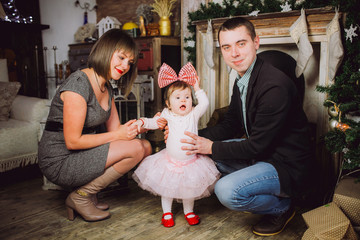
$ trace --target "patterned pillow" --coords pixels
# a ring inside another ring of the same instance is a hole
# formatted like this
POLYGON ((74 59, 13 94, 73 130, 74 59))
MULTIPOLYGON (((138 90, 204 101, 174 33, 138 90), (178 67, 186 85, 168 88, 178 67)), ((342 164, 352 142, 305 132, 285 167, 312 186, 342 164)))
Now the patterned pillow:
POLYGON ((9 117, 10 109, 11 111, 11 106, 21 86, 22 85, 18 82, 0 82, 0 121, 7 121, 9 117))

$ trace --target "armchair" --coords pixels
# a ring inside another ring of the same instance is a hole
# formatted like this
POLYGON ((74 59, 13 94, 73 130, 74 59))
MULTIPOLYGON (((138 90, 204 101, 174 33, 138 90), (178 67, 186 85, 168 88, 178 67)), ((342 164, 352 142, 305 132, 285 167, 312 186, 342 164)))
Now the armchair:
POLYGON ((48 100, 34 97, 29 97, 21 95, 17 95, 14 100, 11 106, 10 115, 8 121, 0 121, 0 172, 4 172, 19 167, 37 163, 37 157, 38 141, 40 140, 42 131, 41 130, 40 122, 48 115, 48 100))

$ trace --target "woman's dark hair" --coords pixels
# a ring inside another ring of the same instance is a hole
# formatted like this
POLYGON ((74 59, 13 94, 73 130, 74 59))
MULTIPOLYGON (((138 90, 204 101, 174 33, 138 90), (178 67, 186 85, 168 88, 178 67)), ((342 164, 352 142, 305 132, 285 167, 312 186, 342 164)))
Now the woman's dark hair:
POLYGON ((218 33, 218 40, 220 43, 220 38, 219 38, 221 30, 222 31, 224 31, 233 30, 239 27, 244 26, 245 26, 248 31, 249 35, 250 35, 252 40, 254 40, 256 36, 256 34, 254 26, 250 21, 245 18, 241 17, 235 17, 227 20, 220 26, 218 33))
POLYGON ((107 83, 111 79, 110 71, 110 67, 111 59, 115 51, 120 50, 131 54, 134 58, 134 63, 130 67, 129 71, 118 81, 117 80, 118 84, 122 84, 121 87, 125 91, 124 95, 126 96, 130 93, 132 85, 135 80, 136 76, 136 65, 138 54, 138 50, 135 42, 131 36, 125 32, 120 29, 111 29, 103 34, 100 38, 94 45, 92 49, 88 58, 88 67, 93 68, 96 73, 107 80, 107 83))

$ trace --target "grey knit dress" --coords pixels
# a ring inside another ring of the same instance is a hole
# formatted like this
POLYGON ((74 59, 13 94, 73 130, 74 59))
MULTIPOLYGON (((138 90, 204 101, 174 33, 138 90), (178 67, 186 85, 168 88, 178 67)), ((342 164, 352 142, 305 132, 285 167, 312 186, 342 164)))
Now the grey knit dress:
MULTIPOLYGON (((68 150, 65 144, 63 131, 49 131, 45 130, 39 144, 38 156, 39 166, 42 172, 47 179, 54 183, 64 187, 76 187, 84 185, 99 176, 104 172, 109 148, 109 143, 89 149, 81 150, 68 150)), ((63 123, 63 103, 59 95, 64 91, 71 91, 80 94, 85 100, 87 104, 87 110, 84 128, 92 128, 104 123, 109 119, 111 111, 111 105, 112 93, 111 89, 107 87, 109 94, 109 108, 106 112, 98 102, 87 75, 83 72, 79 70, 70 75, 62 85, 58 89, 52 101, 49 115, 47 121, 63 123)), ((94 132, 89 134, 96 134, 94 132)))

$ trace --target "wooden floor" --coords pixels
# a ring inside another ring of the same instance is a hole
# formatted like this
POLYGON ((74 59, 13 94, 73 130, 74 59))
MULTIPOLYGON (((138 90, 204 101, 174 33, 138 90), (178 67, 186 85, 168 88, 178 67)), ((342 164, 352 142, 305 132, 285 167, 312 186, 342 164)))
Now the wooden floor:
POLYGON ((280 235, 265 238, 254 235, 251 231, 251 226, 259 220, 259 215, 241 213, 229 210, 222 206, 214 195, 208 198, 202 199, 195 202, 195 210, 202 220, 198 226, 190 226, 185 222, 181 204, 175 203, 173 207, 175 219, 175 226, 171 228, 165 228, 160 223, 162 212, 159 198, 141 190, 130 178, 127 190, 114 186, 100 193, 99 199, 107 202, 110 206, 111 218, 103 221, 90 223, 85 221, 79 216, 73 221, 67 220, 64 202, 67 195, 66 191, 42 190, 42 177, 37 175, 28 179, 8 183, 0 185, 0 239, 79 239, 144 239, 148 240, 177 239, 227 239, 246 240, 250 239, 289 240, 301 238, 306 229, 306 225, 301 215, 305 210, 298 211, 294 218, 280 235))

